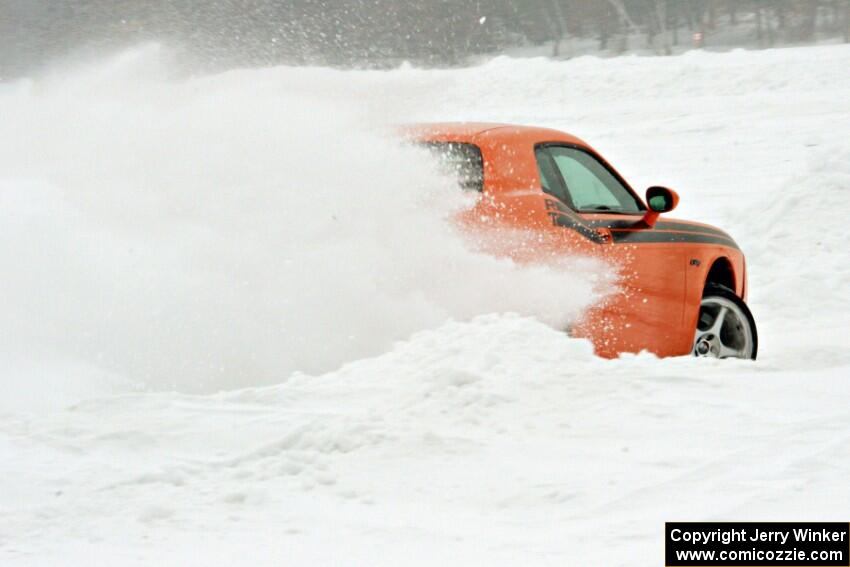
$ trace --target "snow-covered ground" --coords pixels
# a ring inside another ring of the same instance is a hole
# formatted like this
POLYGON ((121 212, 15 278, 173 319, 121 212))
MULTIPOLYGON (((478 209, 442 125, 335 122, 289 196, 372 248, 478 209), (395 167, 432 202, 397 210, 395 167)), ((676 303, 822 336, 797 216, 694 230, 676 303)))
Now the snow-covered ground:
POLYGON ((0 87, 0 298, 0 565, 660 565, 665 520, 846 520, 850 495, 850 264, 847 252, 850 180, 850 45, 718 54, 694 52, 671 58, 501 59, 470 69, 351 72, 282 68, 191 78, 174 75, 162 50, 150 45, 103 61, 0 87), (629 357, 607 362, 554 329, 604 293, 610 276, 593 262, 574 258, 550 269, 524 270, 472 251, 442 220, 464 202, 415 150, 398 148, 379 133, 393 122, 475 118, 564 128, 593 143, 637 187, 666 183, 681 192, 680 216, 719 224, 736 238, 748 255, 750 303, 760 327, 758 362, 629 357))

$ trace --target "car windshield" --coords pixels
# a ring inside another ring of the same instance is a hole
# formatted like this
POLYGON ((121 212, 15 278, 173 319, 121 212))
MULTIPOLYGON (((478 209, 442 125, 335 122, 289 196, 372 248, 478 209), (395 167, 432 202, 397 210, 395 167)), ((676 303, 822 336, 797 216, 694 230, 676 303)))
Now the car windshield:
POLYGON ((556 197, 578 212, 609 212, 627 214, 639 214, 642 210, 640 203, 633 195, 606 167, 590 154, 577 148, 566 146, 545 145, 537 147, 535 152, 543 191, 556 197))

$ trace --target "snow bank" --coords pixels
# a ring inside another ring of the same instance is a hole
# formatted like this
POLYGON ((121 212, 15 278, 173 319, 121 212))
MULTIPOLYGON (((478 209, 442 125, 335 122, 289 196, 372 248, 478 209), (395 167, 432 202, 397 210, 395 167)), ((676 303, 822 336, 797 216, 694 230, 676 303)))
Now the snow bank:
POLYGON ((296 374, 280 385, 204 396, 148 394, 89 400, 53 416, 18 416, 1 419, 0 472, 5 488, 2 535, 8 556, 20 565, 97 563, 178 565, 199 560, 209 565, 294 563, 371 565, 516 564, 564 565, 593 558, 607 564, 653 564, 661 554, 663 522, 669 518, 750 520, 781 517, 839 521, 844 513, 845 475, 848 417, 844 405, 850 388, 841 371, 811 372, 806 378, 806 396, 797 395, 798 377, 745 362, 683 358, 661 362, 648 355, 607 362, 594 357, 586 342, 564 340, 562 334, 534 320, 511 316, 485 316, 419 333, 384 355, 347 364, 337 371, 319 376, 296 374))

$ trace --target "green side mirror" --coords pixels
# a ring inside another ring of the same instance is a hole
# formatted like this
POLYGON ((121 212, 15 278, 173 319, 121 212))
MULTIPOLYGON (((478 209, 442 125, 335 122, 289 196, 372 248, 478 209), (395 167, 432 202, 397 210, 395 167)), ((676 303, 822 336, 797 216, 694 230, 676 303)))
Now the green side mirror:
POLYGON ((668 210, 668 201, 666 197, 662 195, 657 195, 649 199, 649 207, 653 210, 659 212, 664 212, 668 210))

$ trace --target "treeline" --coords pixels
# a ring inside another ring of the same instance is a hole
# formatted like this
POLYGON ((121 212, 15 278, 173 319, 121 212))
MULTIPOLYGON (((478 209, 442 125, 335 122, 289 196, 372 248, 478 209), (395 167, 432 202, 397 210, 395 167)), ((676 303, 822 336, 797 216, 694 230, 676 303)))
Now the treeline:
POLYGON ((151 39, 175 44, 200 61, 215 67, 251 64, 314 64, 348 66, 389 66, 405 60, 424 65, 458 65, 474 57, 524 47, 535 47, 556 57, 570 54, 563 46, 580 41, 586 50, 610 54, 646 49, 664 55, 689 47, 762 47, 832 38, 850 41, 850 0, 200 0, 0 0, 0 72, 10 73, 73 50, 121 46, 151 39))
POLYGON ((620 53, 635 49, 650 49, 659 54, 671 54, 676 47, 741 46, 771 47, 781 43, 803 43, 815 41, 819 37, 839 37, 850 43, 850 0, 612 0, 596 1, 574 0, 539 0, 528 5, 536 5, 537 9, 527 11, 536 17, 521 28, 523 35, 532 41, 552 43, 554 56, 558 56, 561 43, 568 37, 592 38, 598 41, 598 50, 620 53))

